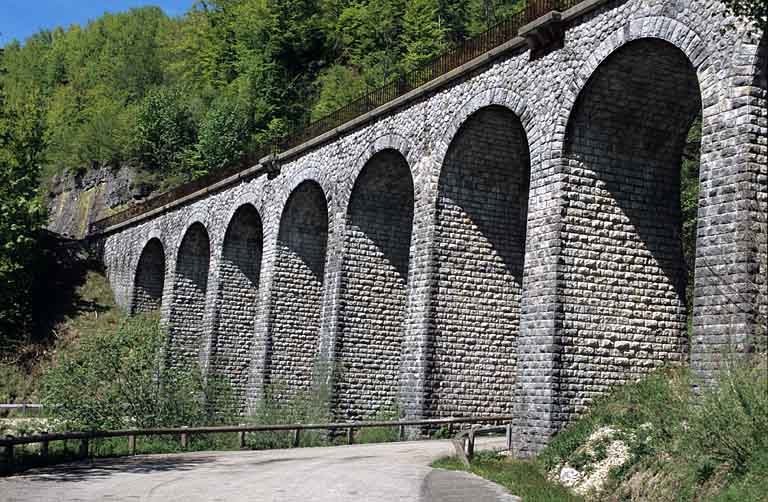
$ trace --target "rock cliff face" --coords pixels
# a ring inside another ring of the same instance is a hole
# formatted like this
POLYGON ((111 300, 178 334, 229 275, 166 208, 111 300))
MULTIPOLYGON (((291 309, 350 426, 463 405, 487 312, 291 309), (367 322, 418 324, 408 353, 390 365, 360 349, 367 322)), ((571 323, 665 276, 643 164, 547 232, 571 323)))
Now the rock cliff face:
POLYGON ((50 185, 48 196, 48 229, 55 233, 74 238, 83 238, 86 234, 90 223, 102 216, 107 215, 132 202, 135 196, 140 195, 131 187, 137 168, 127 165, 116 168, 104 166, 75 175, 61 175, 54 178, 50 185))

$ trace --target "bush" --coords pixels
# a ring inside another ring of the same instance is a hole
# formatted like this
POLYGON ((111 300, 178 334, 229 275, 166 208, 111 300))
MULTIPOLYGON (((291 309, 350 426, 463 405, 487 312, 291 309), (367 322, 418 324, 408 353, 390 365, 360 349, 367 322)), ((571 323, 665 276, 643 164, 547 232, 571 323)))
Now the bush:
POLYGON ((115 331, 94 335, 83 340, 74 349, 60 353, 42 380, 42 399, 62 428, 73 430, 167 427, 209 425, 227 422, 233 415, 233 408, 228 387, 220 381, 205 381, 198 368, 175 370, 161 368, 161 348, 167 336, 155 317, 141 316, 122 320, 115 331), (206 406, 210 396, 216 396, 216 409, 206 406))
POLYGON ((706 391, 699 406, 693 408, 687 434, 688 438, 684 443, 687 447, 699 451, 719 463, 726 464, 738 474, 746 473, 755 455, 766 454, 768 450, 768 378, 764 364, 750 364, 738 363, 727 360, 721 371, 717 387, 706 391))
MULTIPOLYGON (((248 422, 261 425, 327 423, 333 421, 329 409, 329 402, 327 389, 324 385, 319 388, 297 392, 288 397, 285 391, 285 386, 281 383, 274 383, 266 387, 263 398, 252 415, 248 418, 248 422)), ((248 435, 248 446, 255 449, 286 448, 292 446, 293 439, 292 431, 278 432, 256 432, 248 435)), ((300 446, 316 446, 327 444, 327 431, 301 431, 300 446)))

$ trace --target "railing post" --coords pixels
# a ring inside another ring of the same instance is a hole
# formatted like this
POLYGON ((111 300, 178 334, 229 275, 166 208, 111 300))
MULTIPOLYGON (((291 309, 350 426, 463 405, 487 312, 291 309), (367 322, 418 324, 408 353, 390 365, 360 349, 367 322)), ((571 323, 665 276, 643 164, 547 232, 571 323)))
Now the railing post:
POLYGON ((469 431, 467 438, 467 458, 472 459, 474 454, 475 440, 475 429, 473 426, 469 431))
POLYGON ((128 435, 127 439, 128 443, 128 454, 132 456, 136 454, 136 436, 132 434, 128 435))
POLYGON ((78 453, 78 457, 81 458, 86 458, 88 457, 89 447, 89 441, 86 437, 80 440, 80 441, 78 453))
POLYGON ((293 441, 292 443, 293 447, 299 447, 300 441, 300 437, 301 429, 297 428, 294 431, 293 437, 293 441))
MULTIPOLYGON (((238 432, 238 438, 239 448, 241 449, 245 449, 246 445, 246 432, 242 430, 238 432)), ((245 426, 245 424, 240 424, 241 428, 245 426)))
POLYGON ((512 423, 508 423, 506 426, 506 447, 508 451, 512 451, 512 423))
POLYGON ((347 440, 349 445, 354 444, 354 428, 352 427, 348 427, 347 432, 347 440))
POLYGON ((405 439, 405 426, 401 424, 400 426, 399 424, 399 439, 400 441, 404 441, 405 439))
MULTIPOLYGON (((10 473, 14 460, 14 446, 11 444, 4 446, 4 452, 7 468, 10 473)), ((5 438, 9 440, 13 439, 13 435, 6 435, 5 438)))
MULTIPOLYGON (((182 449, 186 449, 188 448, 189 440, 189 436, 187 432, 182 432, 180 435, 180 445, 182 449)), ((188 427, 183 425, 182 429, 187 429, 188 427)))
POLYGON ((42 434, 45 437, 41 443, 40 455, 42 459, 47 460, 47 459, 49 455, 49 440, 47 439, 48 431, 43 431, 42 434))
POLYGON ((453 426, 454 426, 453 422, 449 422, 448 427, 448 436, 451 437, 453 436, 453 426))

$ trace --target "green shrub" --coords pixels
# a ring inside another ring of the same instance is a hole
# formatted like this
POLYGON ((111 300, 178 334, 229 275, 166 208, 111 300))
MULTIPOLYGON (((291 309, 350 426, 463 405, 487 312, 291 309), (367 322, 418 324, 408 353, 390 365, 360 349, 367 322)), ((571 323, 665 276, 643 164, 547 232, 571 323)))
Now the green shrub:
POLYGON ((698 451, 720 463, 728 464, 737 474, 745 474, 755 455, 768 452, 768 378, 765 366, 733 362, 726 359, 726 363, 721 369, 717 387, 703 393, 700 404, 692 409, 686 439, 683 443, 690 454, 698 451))
POLYGON ((233 415, 228 385, 216 380, 205 381, 196 366, 183 370, 161 369, 161 348, 167 336, 155 317, 141 316, 122 320, 113 332, 106 332, 85 338, 76 347, 60 353, 42 379, 43 402, 63 429, 117 429, 131 427, 139 428, 208 425, 227 422, 233 415), (216 395, 217 407, 205 406, 216 395))
MULTIPOLYGON (((247 419, 249 423, 265 425, 280 424, 298 424, 327 423, 333 421, 329 409, 329 398, 326 386, 321 386, 317 388, 293 393, 289 395, 282 383, 274 383, 266 387, 264 395, 256 409, 247 419)), ((278 431, 274 432, 256 432, 247 435, 247 446, 256 449, 283 448, 291 447, 293 443, 293 431, 278 431)), ((318 446, 328 443, 327 431, 318 430, 316 431, 302 431, 300 435, 300 446, 318 446)))

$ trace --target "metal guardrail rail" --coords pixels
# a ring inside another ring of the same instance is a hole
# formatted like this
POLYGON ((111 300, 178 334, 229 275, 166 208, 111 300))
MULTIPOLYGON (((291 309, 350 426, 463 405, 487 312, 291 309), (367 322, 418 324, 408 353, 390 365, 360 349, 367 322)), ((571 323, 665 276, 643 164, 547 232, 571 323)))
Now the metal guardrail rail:
POLYGON ((563 11, 580 3, 584 0, 528 0, 526 8, 475 37, 464 42, 417 68, 398 76, 386 84, 365 94, 333 112, 313 122, 289 124, 287 134, 245 155, 237 165, 210 173, 109 216, 93 222, 88 230, 91 235, 102 233, 108 228, 173 202, 233 176, 257 164, 262 159, 297 146, 311 139, 331 131, 345 123, 362 116, 453 70, 516 37, 523 26, 553 11, 563 11))
POLYGON ((33 444, 41 444, 39 452, 41 458, 46 459, 49 453, 49 444, 53 441, 65 441, 74 440, 79 441, 78 455, 83 458, 87 457, 90 440, 121 437, 127 438, 129 456, 136 453, 136 438, 144 436, 177 435, 182 449, 188 448, 190 435, 237 433, 240 447, 244 448, 246 444, 246 433, 285 431, 293 431, 293 446, 298 447, 302 430, 324 430, 329 431, 346 430, 347 444, 354 444, 354 430, 377 427, 398 427, 400 440, 406 439, 406 428, 411 427, 448 426, 448 436, 452 435, 453 426, 457 424, 508 423, 513 420, 513 415, 490 415, 474 417, 457 417, 438 419, 386 421, 365 421, 312 424, 239 425, 229 426, 162 428, 72 432, 44 433, 25 436, 0 438, 0 448, 4 449, 4 463, 7 470, 14 464, 14 446, 33 444))

